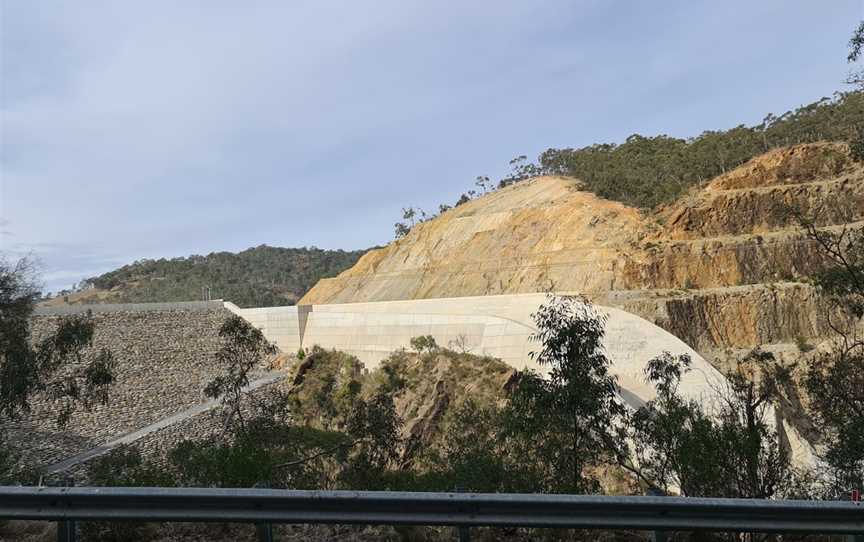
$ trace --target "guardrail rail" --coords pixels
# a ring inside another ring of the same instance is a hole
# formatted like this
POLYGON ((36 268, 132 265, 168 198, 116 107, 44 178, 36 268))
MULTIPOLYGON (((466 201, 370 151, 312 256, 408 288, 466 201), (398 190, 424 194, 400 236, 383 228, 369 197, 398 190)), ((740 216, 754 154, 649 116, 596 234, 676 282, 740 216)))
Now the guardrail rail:
POLYGON ((75 521, 210 522, 245 522, 258 524, 259 540, 272 540, 272 523, 316 524, 444 525, 459 527, 459 539, 467 540, 470 527, 499 526, 610 529, 631 529, 652 531, 655 541, 664 539, 664 532, 679 530, 792 533, 847 534, 850 541, 864 542, 864 504, 848 501, 790 501, 668 497, 630 497, 535 494, 504 494, 337 491, 310 491, 263 489, 80 487, 0 487, 0 519, 58 521, 58 540, 75 540, 75 521))

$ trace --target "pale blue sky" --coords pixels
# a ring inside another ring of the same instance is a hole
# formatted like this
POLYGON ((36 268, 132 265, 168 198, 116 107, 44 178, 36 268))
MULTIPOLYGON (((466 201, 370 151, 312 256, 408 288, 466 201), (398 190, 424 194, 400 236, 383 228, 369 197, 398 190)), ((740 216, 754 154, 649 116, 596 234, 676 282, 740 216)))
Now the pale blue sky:
POLYGON ((758 122, 768 112, 780 113, 844 88, 846 42, 864 11, 862 0, 676 1, 413 1, 405 0, 284 2, 182 1, 129 2, 0 0, 0 175, 0 249, 15 254, 31 252, 42 260, 46 286, 56 289, 137 259, 241 249, 260 244, 354 249, 387 242, 403 205, 435 209, 440 202, 452 203, 481 173, 498 178, 515 155, 534 157, 544 149, 622 140, 632 133, 692 136, 702 131, 758 122))

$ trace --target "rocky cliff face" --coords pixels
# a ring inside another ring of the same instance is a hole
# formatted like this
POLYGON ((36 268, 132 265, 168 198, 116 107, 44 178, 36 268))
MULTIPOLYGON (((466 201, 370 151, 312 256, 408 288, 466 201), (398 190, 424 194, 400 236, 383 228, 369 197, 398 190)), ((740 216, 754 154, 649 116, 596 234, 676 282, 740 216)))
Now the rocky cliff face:
POLYGON ((824 264, 814 246, 799 232, 790 208, 815 216, 819 225, 826 228, 864 228, 864 167, 852 162, 844 145, 824 143, 777 149, 717 178, 663 209, 645 212, 580 191, 579 180, 557 177, 540 177, 509 186, 462 205, 412 229, 406 237, 366 254, 354 267, 334 278, 321 280, 299 303, 332 303, 552 291, 582 293, 598 303, 616 306, 641 315, 674 333, 707 355, 727 349, 769 344, 788 345, 800 338, 817 342, 828 335, 824 308, 804 279, 824 264))

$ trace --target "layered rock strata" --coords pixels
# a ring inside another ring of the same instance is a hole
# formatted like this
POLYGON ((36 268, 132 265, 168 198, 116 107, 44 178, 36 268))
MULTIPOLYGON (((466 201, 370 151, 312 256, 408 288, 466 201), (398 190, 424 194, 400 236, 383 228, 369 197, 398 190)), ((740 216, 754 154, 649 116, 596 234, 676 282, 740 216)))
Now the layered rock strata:
POLYGON ((556 291, 579 292, 600 304, 616 306, 635 313, 667 329, 709 357, 725 349, 826 338, 830 335, 823 306, 805 279, 825 264, 818 250, 800 231, 794 211, 812 216, 822 229, 864 229, 864 166, 852 162, 844 145, 824 143, 798 146, 772 151, 695 189, 672 204, 652 212, 642 211, 580 191, 579 180, 559 177, 537 177, 485 195, 414 227, 409 234, 381 249, 370 251, 352 268, 332 279, 323 279, 299 301, 301 305, 556 291))

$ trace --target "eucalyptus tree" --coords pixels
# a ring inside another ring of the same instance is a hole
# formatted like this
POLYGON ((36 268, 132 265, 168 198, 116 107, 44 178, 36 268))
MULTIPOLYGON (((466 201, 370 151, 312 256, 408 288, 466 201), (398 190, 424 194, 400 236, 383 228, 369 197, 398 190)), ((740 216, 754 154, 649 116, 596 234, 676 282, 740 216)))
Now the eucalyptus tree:
POLYGON ((680 391, 681 378, 691 370, 691 360, 688 355, 674 356, 666 353, 650 361, 645 367, 645 379, 655 388, 656 397, 634 411, 619 431, 619 439, 630 444, 617 459, 620 465, 637 477, 644 486, 665 493, 679 492, 687 496, 752 498, 771 498, 784 493, 794 479, 790 455, 773 425, 771 409, 779 395, 779 389, 789 378, 788 368, 779 365, 771 354, 757 349, 737 361, 735 369, 727 372, 725 382, 715 384, 716 399, 712 404, 683 396, 680 391))
MULTIPOLYGON (((96 324, 90 314, 76 315, 60 318, 56 327, 46 337, 34 338, 31 332, 31 318, 40 295, 32 262, 24 258, 13 264, 0 257, 0 422, 9 422, 29 411, 36 396, 59 405, 57 423, 65 425, 77 408, 92 409, 95 405, 107 403, 109 390, 115 379, 115 364, 112 353, 107 348, 93 349, 96 324)), ((12 453, 3 442, 5 436, 0 433, 0 456, 5 464, 0 466, 0 476, 4 477, 8 475, 13 463, 12 453)))
POLYGON ((807 236, 826 261, 826 266, 812 277, 812 282, 828 303, 827 323, 836 334, 832 348, 814 353, 808 362, 804 383, 810 399, 811 410, 825 438, 825 459, 833 485, 832 491, 837 494, 853 488, 864 488, 864 336, 864 236, 864 229, 845 226, 839 229, 820 228, 814 219, 797 214, 800 225, 807 236))
POLYGON ((602 342, 605 332, 605 318, 582 299, 564 296, 553 296, 533 315, 538 332, 531 339, 541 347, 530 356, 548 373, 545 378, 530 371, 522 373, 504 412, 501 432, 506 444, 522 461, 522 465, 533 468, 539 486, 543 491, 590 493, 599 491, 596 469, 614 457, 616 445, 614 430, 616 420, 626 412, 619 398, 616 379, 610 372, 611 361, 604 352, 602 342))

